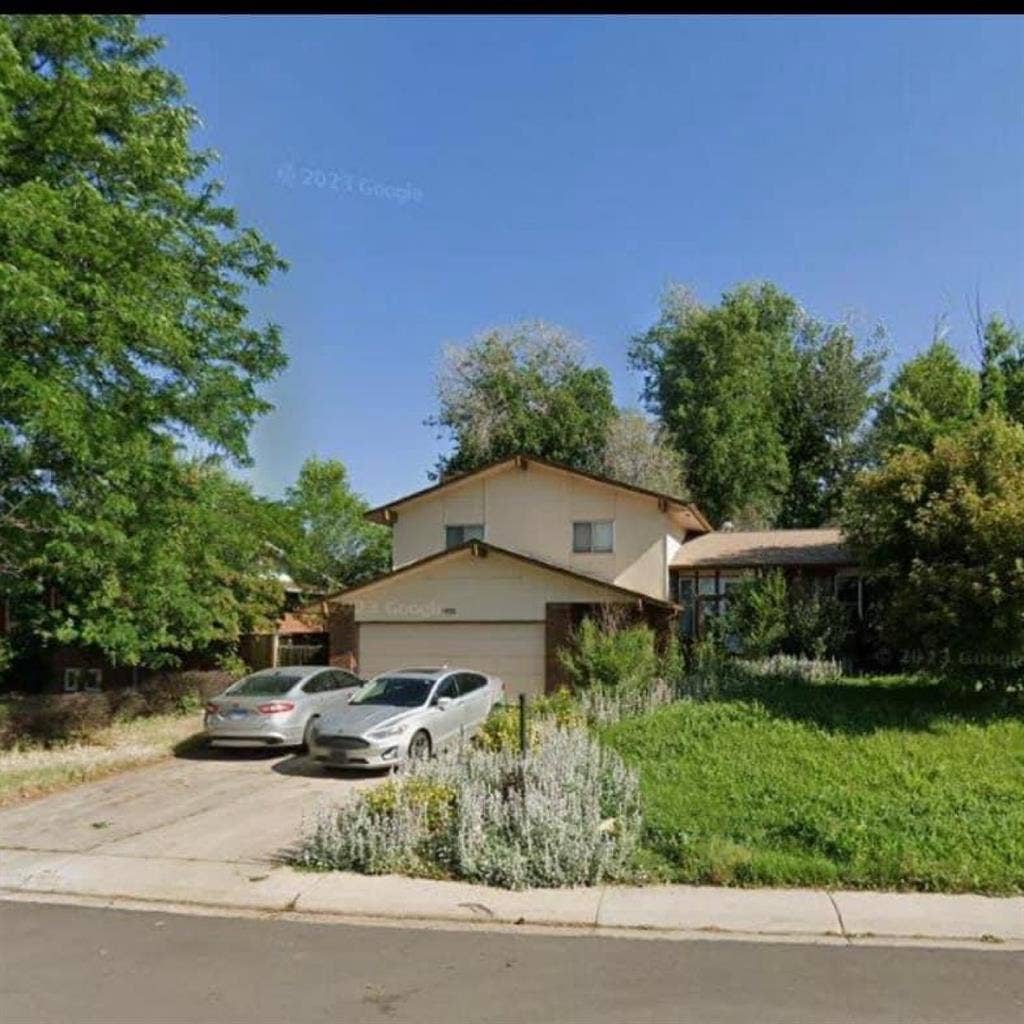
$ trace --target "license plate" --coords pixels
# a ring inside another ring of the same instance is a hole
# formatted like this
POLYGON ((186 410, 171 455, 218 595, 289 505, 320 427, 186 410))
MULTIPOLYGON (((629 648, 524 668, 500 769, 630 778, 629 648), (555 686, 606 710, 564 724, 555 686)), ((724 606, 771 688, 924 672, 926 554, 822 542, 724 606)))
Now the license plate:
POLYGON ((248 717, 248 711, 241 709, 231 710, 227 713, 227 718, 231 720, 240 720, 248 717))

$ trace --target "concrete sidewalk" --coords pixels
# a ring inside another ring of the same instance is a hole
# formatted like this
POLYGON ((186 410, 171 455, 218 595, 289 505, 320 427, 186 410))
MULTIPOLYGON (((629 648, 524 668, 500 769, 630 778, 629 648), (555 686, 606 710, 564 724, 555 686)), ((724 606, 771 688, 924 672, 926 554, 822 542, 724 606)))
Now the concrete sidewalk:
POLYGON ((985 944, 995 949, 1024 948, 1024 898, 991 898, 978 896, 672 886, 638 888, 608 887, 513 892, 474 885, 386 876, 370 877, 345 873, 307 873, 261 861, 249 862, 0 849, 0 898, 61 900, 88 899, 118 904, 124 901, 170 907, 382 921, 559 927, 618 935, 767 937, 844 943, 985 944))

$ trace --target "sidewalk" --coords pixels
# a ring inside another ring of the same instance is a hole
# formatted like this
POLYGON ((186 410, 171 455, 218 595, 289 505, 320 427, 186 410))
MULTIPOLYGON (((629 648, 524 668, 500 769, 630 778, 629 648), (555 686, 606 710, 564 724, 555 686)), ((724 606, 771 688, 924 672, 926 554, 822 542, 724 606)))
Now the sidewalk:
POLYGON ((114 905, 131 901, 177 910, 204 909, 412 923, 442 923, 560 927, 607 934, 691 938, 697 937, 772 938, 796 941, 953 945, 982 943, 993 949, 1024 949, 1024 897, 994 898, 979 896, 673 886, 511 891, 473 885, 389 876, 370 877, 345 873, 307 873, 261 861, 227 861, 0 849, 0 898, 99 899, 114 905))

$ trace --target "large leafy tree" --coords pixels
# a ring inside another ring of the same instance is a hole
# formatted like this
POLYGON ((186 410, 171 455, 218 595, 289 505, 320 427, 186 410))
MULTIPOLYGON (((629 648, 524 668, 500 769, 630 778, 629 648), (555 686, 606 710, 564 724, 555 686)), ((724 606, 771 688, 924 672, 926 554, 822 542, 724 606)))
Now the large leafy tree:
MULTIPOLYGON (((267 407, 257 389, 285 364, 276 327, 251 325, 245 300, 248 287, 264 284, 281 263, 270 245, 251 229, 239 227, 234 210, 218 201, 219 184, 210 177, 214 155, 189 144, 198 116, 184 101, 184 85, 156 62, 160 40, 142 36, 132 17, 4 16, 0 19, 0 573, 29 590, 40 580, 57 584, 70 610, 87 607, 82 595, 101 579, 112 594, 110 615, 152 602, 130 549, 147 528, 124 519, 136 502, 137 478, 159 473, 176 479, 172 443, 183 441, 244 462, 250 425, 267 407), (76 543, 77 536, 103 537, 108 543, 76 543)), ((166 621, 153 612, 136 643, 116 640, 121 626, 111 618, 99 629, 70 613, 61 636, 89 640, 133 658, 172 635, 182 644, 197 615, 165 604, 166 621)), ((145 515, 158 519, 168 492, 153 479, 143 489, 153 496, 145 515)))
POLYGON ((885 354, 877 339, 863 347, 845 324, 825 325, 808 316, 791 297, 770 283, 740 286, 724 294, 718 306, 703 306, 689 291, 675 286, 665 296, 659 321, 631 345, 631 361, 643 373, 645 402, 660 418, 686 464, 694 498, 715 523, 730 520, 743 525, 817 525, 834 517, 846 482, 863 459, 862 430, 885 354))
POLYGON ((866 344, 861 344, 847 324, 826 325, 806 317, 795 337, 796 372, 787 393, 778 396, 784 410, 781 431, 791 478, 775 522, 784 527, 816 526, 836 520, 846 486, 868 458, 865 421, 875 401, 875 389, 881 379, 885 350, 881 333, 877 331, 866 344))
POLYGON ((340 461, 310 457, 303 464, 295 484, 287 491, 285 506, 296 518, 298 530, 285 547, 288 564, 296 579, 314 588, 338 589, 354 585, 387 570, 390 566, 391 538, 388 528, 366 521, 367 503, 351 489, 346 468, 340 461))
POLYGON ((440 459, 435 472, 441 476, 472 470, 489 462, 519 453, 542 457, 585 470, 600 471, 607 432, 615 414, 610 377, 605 369, 585 366, 581 345, 563 329, 542 323, 524 323, 485 332, 465 345, 447 348, 438 380, 439 413, 428 424, 440 428, 453 445, 450 453, 440 459))
POLYGON ((638 411, 621 410, 609 426, 602 463, 602 472, 612 479, 683 498, 688 494, 684 460, 665 436, 663 429, 638 411))
POLYGON ((665 426, 677 450, 685 457, 694 498, 714 523, 727 519, 750 523, 775 521, 791 479, 782 432, 783 409, 776 400, 779 391, 791 388, 798 372, 792 342, 799 314, 796 302, 771 285, 741 286, 725 294, 717 307, 703 306, 686 290, 673 288, 665 296, 659 321, 632 344, 631 361, 644 374, 644 399, 665 426))
POLYGON ((964 364, 950 344, 939 338, 928 349, 903 365, 895 376, 881 399, 872 432, 872 447, 879 459, 900 446, 930 449, 938 438, 959 431, 976 418, 980 410, 981 387, 978 372, 964 364))
POLYGON ((844 521, 848 539, 861 564, 875 576, 885 597, 882 627, 894 647, 926 661, 934 656, 965 666, 975 665, 980 654, 991 665, 1018 666, 1024 655, 1024 428, 992 408, 955 432, 933 438, 926 448, 899 446, 889 449, 881 466, 860 475, 847 496, 844 521))

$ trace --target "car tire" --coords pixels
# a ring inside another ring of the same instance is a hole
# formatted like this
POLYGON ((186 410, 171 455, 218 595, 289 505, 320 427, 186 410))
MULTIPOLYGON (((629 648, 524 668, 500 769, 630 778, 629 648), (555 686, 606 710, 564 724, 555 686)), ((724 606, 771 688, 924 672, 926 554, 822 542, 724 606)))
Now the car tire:
POLYGON ((408 756, 409 760, 425 760, 430 757, 432 750, 432 744, 429 734, 424 730, 420 730, 414 734, 409 743, 408 752, 408 756))
POLYGON ((304 729, 301 747, 302 750, 308 753, 310 749, 310 743, 312 730, 319 716, 312 716, 307 722, 304 729))

